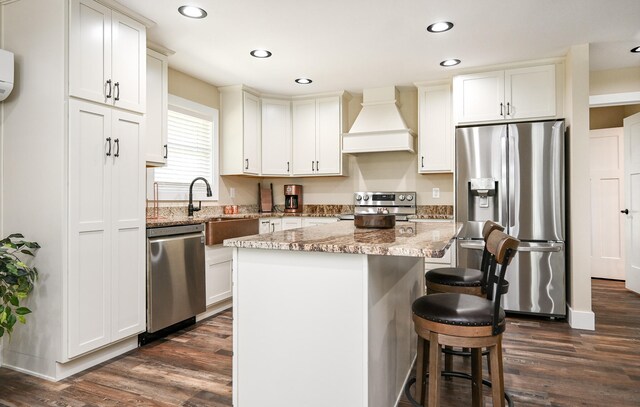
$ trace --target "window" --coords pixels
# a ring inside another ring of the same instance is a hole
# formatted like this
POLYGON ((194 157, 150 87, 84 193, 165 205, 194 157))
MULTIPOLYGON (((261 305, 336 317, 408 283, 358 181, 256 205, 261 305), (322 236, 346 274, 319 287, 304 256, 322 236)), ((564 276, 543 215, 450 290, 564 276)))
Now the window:
MULTIPOLYGON (((169 94, 168 119, 168 146, 167 165, 153 170, 153 181, 158 182, 158 199, 163 200, 188 200, 189 185, 197 177, 204 177, 209 183, 213 193, 213 197, 206 197, 206 188, 203 182, 195 182, 193 190, 195 200, 218 200, 218 131, 217 127, 218 115, 218 110, 169 94)), ((154 188, 148 188, 152 196, 154 188)))

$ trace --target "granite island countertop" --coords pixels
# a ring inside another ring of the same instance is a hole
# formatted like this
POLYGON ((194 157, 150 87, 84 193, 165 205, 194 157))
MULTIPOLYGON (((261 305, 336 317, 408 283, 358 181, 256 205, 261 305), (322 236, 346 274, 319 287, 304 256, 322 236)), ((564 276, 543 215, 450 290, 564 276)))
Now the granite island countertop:
POLYGON ((398 222, 394 228, 388 229, 367 229, 355 228, 353 221, 346 221, 311 227, 294 229, 265 234, 224 240, 224 246, 242 248, 294 251, 305 251, 335 253, 401 256, 438 258, 443 257, 450 245, 453 237, 459 232, 462 224, 451 221, 440 221, 434 222, 398 222))

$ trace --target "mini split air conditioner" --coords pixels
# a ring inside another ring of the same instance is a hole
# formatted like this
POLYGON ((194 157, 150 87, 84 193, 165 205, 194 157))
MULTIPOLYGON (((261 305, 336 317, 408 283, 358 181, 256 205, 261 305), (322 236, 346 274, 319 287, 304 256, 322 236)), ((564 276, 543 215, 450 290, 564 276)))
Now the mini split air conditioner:
POLYGON ((0 49, 0 101, 2 101, 8 97, 11 92, 13 88, 14 80, 14 54, 8 51, 0 49))

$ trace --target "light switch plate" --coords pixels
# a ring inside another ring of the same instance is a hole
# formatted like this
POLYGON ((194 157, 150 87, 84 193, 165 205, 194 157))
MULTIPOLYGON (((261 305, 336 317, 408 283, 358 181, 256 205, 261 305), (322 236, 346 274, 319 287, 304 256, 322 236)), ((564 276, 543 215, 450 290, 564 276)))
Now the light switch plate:
POLYGON ((433 188, 432 191, 432 197, 435 198, 440 198, 440 189, 438 188, 433 188))

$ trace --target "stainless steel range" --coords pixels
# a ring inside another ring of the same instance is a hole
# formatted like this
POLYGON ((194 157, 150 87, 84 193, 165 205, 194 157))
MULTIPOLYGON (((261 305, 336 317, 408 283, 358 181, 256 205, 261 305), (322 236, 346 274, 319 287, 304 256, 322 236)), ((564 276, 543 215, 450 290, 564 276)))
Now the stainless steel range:
MULTIPOLYGON (((388 211, 388 213, 396 215, 396 221, 407 221, 409 216, 416 215, 416 191, 404 192, 354 192, 354 214, 375 214, 388 211)), ((340 218, 346 220, 353 219, 353 215, 344 215, 340 218)))

